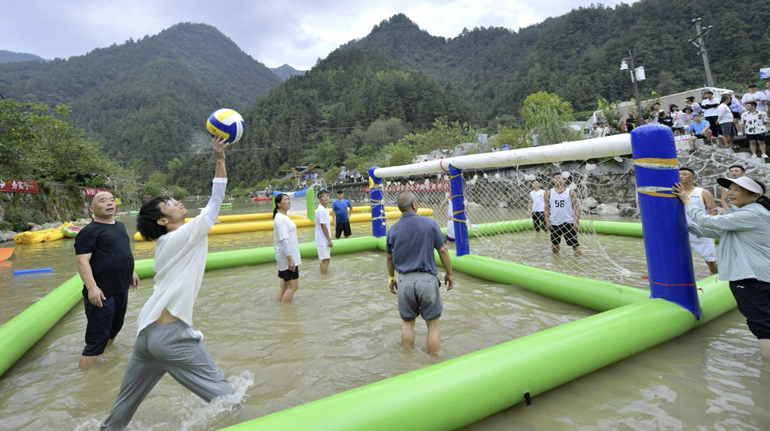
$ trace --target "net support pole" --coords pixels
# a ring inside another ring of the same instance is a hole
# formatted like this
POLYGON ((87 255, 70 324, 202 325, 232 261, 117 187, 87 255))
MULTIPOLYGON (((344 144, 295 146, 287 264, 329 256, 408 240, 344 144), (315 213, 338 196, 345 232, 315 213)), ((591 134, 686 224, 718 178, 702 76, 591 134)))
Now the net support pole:
POLYGON ((371 167, 369 170, 369 194, 371 209, 372 235, 375 237, 382 237, 386 236, 386 223, 383 198, 383 179, 376 176, 373 172, 379 167, 371 167))
POLYGON ((453 211, 452 218, 455 229, 456 253, 457 257, 469 254, 469 244, 467 224, 467 218, 464 203, 464 183, 462 175, 462 170, 450 165, 449 168, 452 207, 453 211))
POLYGON ((651 298, 662 298, 680 305, 693 313, 697 320, 701 317, 701 309, 697 294, 686 220, 683 206, 677 196, 672 193, 672 186, 679 181, 678 163, 674 139, 670 128, 662 125, 649 125, 632 130, 631 140, 637 190, 650 282, 651 298))

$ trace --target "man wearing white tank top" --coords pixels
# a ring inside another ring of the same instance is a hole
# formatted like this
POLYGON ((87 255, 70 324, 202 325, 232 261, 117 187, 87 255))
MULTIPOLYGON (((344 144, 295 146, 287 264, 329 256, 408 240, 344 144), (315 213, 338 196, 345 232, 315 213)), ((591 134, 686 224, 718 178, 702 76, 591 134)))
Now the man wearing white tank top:
POLYGON ((545 193, 544 199, 546 203, 544 210, 545 222, 546 230, 550 231, 550 236, 552 247, 552 252, 555 254, 559 253, 561 238, 563 234, 567 246, 571 246, 576 257, 582 256, 577 236, 579 229, 579 219, 580 215, 578 199, 575 193, 572 189, 567 188, 560 173, 553 174, 553 188, 545 193))
MULTIPOLYGON (((701 208, 710 215, 717 215, 717 207, 712 193, 704 189, 693 185, 697 175, 691 168, 683 167, 679 169, 680 182, 688 194, 690 201, 701 208)), ((700 254, 706 263, 711 274, 716 274, 718 270, 716 259, 716 251, 714 238, 700 238, 689 233, 691 247, 700 254)), ((690 223, 689 216, 686 222, 690 223)))

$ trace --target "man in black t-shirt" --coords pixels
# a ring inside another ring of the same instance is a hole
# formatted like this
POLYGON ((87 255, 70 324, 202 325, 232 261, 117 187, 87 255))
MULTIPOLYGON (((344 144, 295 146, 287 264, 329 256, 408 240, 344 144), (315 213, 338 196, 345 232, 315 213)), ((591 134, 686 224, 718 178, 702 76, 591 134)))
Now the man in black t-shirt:
POLYGON ((114 220, 115 206, 115 199, 110 192, 101 192, 92 197, 90 209, 93 214, 94 221, 82 229, 76 237, 75 244, 78 271, 84 283, 83 293, 85 312, 88 321, 85 338, 86 345, 79 362, 79 368, 84 370, 93 366, 106 347, 112 342, 122 327, 127 307, 128 290, 138 288, 139 279, 134 269, 134 261, 126 228, 123 224, 114 220))

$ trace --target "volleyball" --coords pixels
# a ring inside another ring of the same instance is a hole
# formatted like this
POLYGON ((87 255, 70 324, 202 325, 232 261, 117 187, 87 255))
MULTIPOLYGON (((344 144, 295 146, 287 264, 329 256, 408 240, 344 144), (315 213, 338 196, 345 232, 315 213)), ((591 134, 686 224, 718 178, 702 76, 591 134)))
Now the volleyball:
POLYGON ((206 125, 207 131, 213 136, 226 138, 226 142, 230 143, 234 143, 242 138, 244 129, 244 121, 241 115, 232 109, 219 109, 211 114, 208 119, 206 125))

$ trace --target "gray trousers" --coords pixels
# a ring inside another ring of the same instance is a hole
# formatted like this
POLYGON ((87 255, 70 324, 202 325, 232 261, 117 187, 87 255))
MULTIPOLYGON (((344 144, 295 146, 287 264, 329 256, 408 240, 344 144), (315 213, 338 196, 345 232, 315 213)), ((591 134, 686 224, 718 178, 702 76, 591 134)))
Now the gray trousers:
POLYGON ((165 324, 152 323, 142 330, 138 336, 117 397, 109 416, 101 426, 101 430, 121 430, 125 428, 143 400, 166 372, 182 385, 207 402, 218 396, 228 395, 234 392, 219 366, 215 363, 198 334, 182 321, 165 324))

